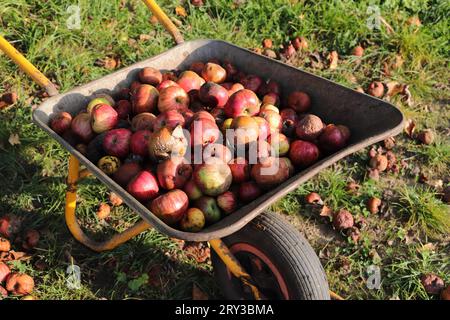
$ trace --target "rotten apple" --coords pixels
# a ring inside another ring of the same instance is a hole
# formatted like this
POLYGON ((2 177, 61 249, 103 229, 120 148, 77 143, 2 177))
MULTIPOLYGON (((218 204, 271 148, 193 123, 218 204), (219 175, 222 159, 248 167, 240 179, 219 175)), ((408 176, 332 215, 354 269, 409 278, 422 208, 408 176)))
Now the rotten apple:
POLYGON ((178 189, 182 188, 191 177, 192 173, 192 166, 187 162, 185 158, 181 157, 172 157, 165 160, 158 164, 156 172, 159 184, 161 187, 167 190, 178 189))

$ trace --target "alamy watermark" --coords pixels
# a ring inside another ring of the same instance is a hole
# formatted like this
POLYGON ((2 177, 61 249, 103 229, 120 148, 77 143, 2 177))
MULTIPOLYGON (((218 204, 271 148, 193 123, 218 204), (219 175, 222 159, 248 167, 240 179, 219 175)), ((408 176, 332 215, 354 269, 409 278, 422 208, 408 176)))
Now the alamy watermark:
POLYGON ((372 290, 375 289, 380 289, 381 285, 381 270, 379 266, 374 265, 370 265, 367 269, 366 271, 368 276, 366 283, 367 288, 372 290))
POLYGON ((66 284, 68 288, 73 290, 77 290, 81 288, 81 271, 79 266, 77 265, 72 264, 67 267, 66 272, 67 275, 66 280, 66 284))
POLYGON ((81 28, 81 11, 80 6, 76 5, 72 5, 67 8, 66 12, 69 16, 66 21, 66 25, 69 30, 80 30, 81 28))

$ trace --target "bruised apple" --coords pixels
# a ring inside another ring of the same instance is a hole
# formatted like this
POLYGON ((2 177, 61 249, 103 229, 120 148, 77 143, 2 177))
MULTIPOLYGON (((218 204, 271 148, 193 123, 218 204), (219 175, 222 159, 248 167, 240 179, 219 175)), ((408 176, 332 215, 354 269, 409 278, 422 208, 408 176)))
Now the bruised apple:
POLYGON ((303 117, 298 123, 296 127, 296 134, 299 139, 309 141, 313 141, 317 139, 324 129, 324 125, 321 119, 317 116, 309 114, 303 117))
POLYGON ((200 119, 192 122, 191 124, 190 131, 191 145, 192 147, 199 146, 206 146, 217 141, 220 137, 221 133, 218 127, 215 122, 207 119, 200 119))
POLYGON ((131 121, 131 130, 134 132, 141 130, 148 130, 153 131, 155 121, 157 117, 153 114, 151 113, 145 112, 134 116, 131 121))
POLYGON ((204 194, 210 196, 216 196, 228 190, 232 182, 232 176, 231 171, 229 167, 226 163, 219 161, 212 163, 207 163, 199 165, 196 167, 193 174, 194 180, 197 185, 204 194))
POLYGON ((238 183, 238 184, 249 180, 250 176, 250 167, 247 160, 245 158, 241 157, 237 157, 237 158, 232 159, 228 164, 231 170, 233 183, 238 183))
POLYGON ((92 130, 96 133, 101 133, 113 129, 117 125, 118 121, 118 114, 116 110, 112 106, 105 104, 101 104, 95 106, 92 111, 91 116, 91 122, 92 130))
POLYGON ((187 162, 185 158, 181 157, 171 157, 158 164, 157 169, 157 176, 159 184, 161 187, 167 190, 177 189, 181 189, 191 177, 193 171, 191 165, 187 162))
POLYGON ((189 208, 184 215, 181 220, 180 223, 181 230, 188 232, 197 232, 204 228, 205 222, 205 216, 203 212, 199 209, 197 208, 189 208))
POLYGON ((94 133, 91 126, 91 117, 88 113, 84 112, 83 112, 76 115, 71 123, 71 131, 82 140, 85 142, 89 142, 94 136, 94 133))
POLYGON ((281 128, 282 133, 289 137, 293 138, 296 132, 296 128, 299 120, 298 121, 298 116, 295 110, 291 108, 286 108, 281 110, 280 114, 282 122, 282 130, 281 128))
POLYGON ((136 89, 133 93, 131 98, 132 106, 132 110, 134 114, 139 114, 145 112, 153 113, 156 109, 157 103, 158 103, 159 93, 157 89, 153 86, 149 84, 143 84, 136 88, 136 89))
POLYGON ((228 91, 224 87, 213 82, 207 82, 202 85, 199 91, 199 99, 204 103, 211 108, 219 107, 220 108, 224 107, 229 97, 228 91))
POLYGON ((167 127, 171 129, 173 129, 179 125, 183 127, 185 123, 185 119, 181 113, 176 110, 169 110, 159 114, 155 120, 153 129, 156 131, 162 128, 163 127, 167 127))
POLYGON ((261 162, 253 165, 251 171, 251 177, 254 179, 258 186, 265 190, 269 190, 277 186, 289 178, 291 174, 291 171, 288 165, 288 163, 281 158, 271 157, 267 157, 261 162))
POLYGON ((154 175, 150 172, 146 170, 143 170, 133 177, 127 186, 127 191, 140 202, 146 202, 154 198, 158 195, 159 189, 157 181, 154 175))
POLYGON ((309 110, 311 106, 311 100, 308 94, 304 92, 300 91, 293 91, 288 97, 288 102, 287 100, 288 107, 292 108, 293 109, 297 112, 301 113, 305 112, 309 110))
POLYGON ((54 116, 51 120, 50 122, 50 126, 56 133, 61 135, 71 127, 72 117, 68 112, 60 112, 54 116))
POLYGON ((174 189, 156 198, 150 203, 149 208, 156 216, 166 223, 170 225, 174 224, 182 219, 188 208, 189 200, 187 196, 183 191, 178 189, 174 189))
POLYGON ((121 166, 119 168, 112 176, 113 180, 123 187, 126 187, 129 182, 141 171, 142 171, 142 168, 140 164, 136 162, 127 162, 129 163, 125 163, 121 166))
POLYGON ((181 126, 178 126, 172 130, 170 128, 164 127, 154 132, 151 137, 149 141, 148 148, 150 159, 155 162, 161 161, 171 157, 172 156, 184 156, 186 152, 188 143, 184 135, 183 130, 181 126))
POLYGON ((148 84, 155 86, 162 82, 162 76, 161 72, 157 69, 150 67, 144 67, 139 73, 139 79, 141 83, 148 84))

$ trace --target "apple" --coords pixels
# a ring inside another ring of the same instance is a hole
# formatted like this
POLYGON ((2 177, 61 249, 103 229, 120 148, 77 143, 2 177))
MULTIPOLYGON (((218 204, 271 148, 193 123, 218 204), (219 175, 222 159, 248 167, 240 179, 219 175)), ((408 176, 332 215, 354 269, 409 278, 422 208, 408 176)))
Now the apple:
POLYGON ((171 129, 173 129, 177 126, 179 125, 183 127, 185 123, 185 119, 184 119, 183 115, 176 110, 169 110, 159 114, 155 120, 153 130, 157 131, 163 127, 167 127, 171 129))
POLYGON ((110 175, 114 174, 119 168, 121 166, 121 162, 119 158, 114 156, 112 156, 106 155, 108 156, 104 156, 98 160, 97 165, 98 168, 105 173, 105 174, 110 175))
POLYGON ((50 122, 50 126, 54 132, 55 131, 57 134, 61 135, 71 127, 72 117, 68 112, 59 112, 52 118, 50 122))
POLYGON ((264 118, 257 116, 253 116, 255 117, 251 117, 258 123, 259 133, 259 139, 265 140, 266 139, 269 137, 271 132, 269 124, 264 118))
POLYGON ((156 172, 159 184, 161 187, 167 190, 178 189, 182 188, 191 177, 193 171, 191 165, 187 162, 185 158, 181 157, 172 157, 165 160, 158 164, 156 172))
POLYGON ((203 196, 203 194, 200 189, 196 184, 192 177, 184 186, 183 190, 187 195, 190 200, 196 200, 202 196, 203 196))
POLYGON ((103 148, 105 152, 109 155, 114 156, 120 158, 124 158, 128 155, 130 146, 130 141, 132 134, 131 130, 121 128, 119 129, 114 129, 107 132, 103 140, 103 148))
POLYGON ((201 197, 195 201, 194 205, 202 211, 205 217, 206 224, 211 224, 216 222, 220 220, 221 218, 221 213, 220 209, 217 204, 216 199, 212 198, 214 197, 203 196, 201 197))
POLYGON ((260 96, 265 96, 270 93, 276 94, 278 96, 280 95, 281 91, 279 86, 277 82, 271 79, 270 79, 266 82, 264 82, 260 85, 258 90, 257 93, 260 96))
POLYGON ((202 85, 199 91, 199 99, 204 103, 211 108, 219 107, 220 108, 224 107, 229 98, 228 91, 224 87, 213 82, 207 82, 202 85))
POLYGON ((232 155, 230 149, 226 146, 221 144, 215 143, 206 146, 203 151, 203 161, 206 163, 211 163, 218 159, 224 162, 224 163, 228 163, 232 158, 232 155))
POLYGON ((139 130, 133 133, 130 139, 130 150, 132 154, 138 155, 144 158, 148 155, 148 146, 149 140, 152 134, 151 130, 147 130, 143 129, 145 130, 139 130))
POLYGON ((112 103, 111 103, 110 99, 109 99, 105 97, 96 97, 89 102, 86 108, 87 112, 90 114, 95 106, 101 104, 107 104, 112 106, 114 104, 112 103))
POLYGON ((263 96, 262 103, 265 104, 270 104, 278 107, 280 104, 280 99, 278 94, 271 92, 270 92, 263 96))
POLYGON ((247 203, 251 202, 258 198, 262 193, 262 192, 258 185, 253 181, 246 181, 248 182, 244 182, 240 185, 238 193, 239 193, 239 198, 242 202, 247 203))
POLYGON ((299 139, 307 141, 315 141, 319 136, 322 132, 324 128, 324 125, 321 119, 317 116, 310 114, 308 114, 298 121, 296 128, 296 134, 299 139))
POLYGON ((237 73, 238 71, 235 65, 234 65, 229 61, 225 60, 222 65, 226 72, 226 79, 227 81, 231 81, 237 73))
POLYGON ((153 114, 151 113, 145 112, 134 116, 131 121, 131 130, 134 132, 141 130, 148 130, 153 131, 154 124, 157 117, 153 114))
POLYGON ((337 126, 333 124, 328 124, 323 130, 319 138, 319 146, 324 152, 329 153, 335 152, 343 148, 347 144, 347 140, 349 137, 349 133, 347 130, 343 130, 337 126))
POLYGON ((232 179, 233 183, 237 183, 238 184, 249 180, 250 178, 250 167, 247 160, 245 158, 241 157, 237 157, 228 162, 228 165, 231 171, 232 175, 232 179))
POLYGON ((262 85, 263 81, 259 76, 253 75, 247 75, 247 76, 240 81, 240 82, 244 87, 246 89, 250 90, 254 92, 257 92, 261 85, 262 85))
POLYGON ((273 111, 279 114, 280 112, 280 110, 275 106, 271 104, 265 103, 263 103, 260 108, 260 115, 261 113, 262 112, 268 110, 273 111))
POLYGON ((215 142, 221 137, 221 133, 215 122, 207 119, 200 119, 192 121, 190 129, 191 147, 201 146, 205 146, 215 142))
POLYGON ((208 112, 203 110, 201 111, 195 112, 192 118, 192 122, 193 121, 204 119, 209 120, 213 122, 215 122, 215 118, 208 112))
MULTIPOLYGON (((78 114, 78 115, 74 117, 71 123, 71 131, 82 140, 85 142, 89 142, 94 136, 94 133, 91 126, 91 117, 88 113, 84 112, 78 114)), ((68 132, 70 131, 66 131, 66 133, 68 132)))
POLYGON ((280 114, 282 121, 282 133, 289 137, 293 137, 295 135, 296 127, 299 121, 298 116, 295 110, 291 108, 286 108, 281 110, 280 114))
POLYGON ((183 191, 178 189, 174 189, 156 198, 150 203, 149 208, 155 215, 167 224, 172 225, 181 220, 186 212, 188 208, 189 202, 187 195, 183 191))
POLYGON ((129 116, 132 110, 132 108, 131 103, 127 100, 119 100, 115 106, 115 110, 117 111, 119 119, 128 119, 129 116))
POLYGON ((226 135, 226 130, 231 129, 231 125, 233 121, 233 119, 231 118, 227 118, 229 119, 224 120, 222 124, 221 129, 223 134, 226 135))
POLYGON ((250 164, 254 164, 263 160, 272 155, 274 155, 274 152, 271 145, 265 140, 263 140, 259 139, 259 140, 249 145, 248 152, 248 159, 250 164))
POLYGON ((226 79, 226 70, 218 64, 210 62, 209 62, 204 65, 201 75, 205 81, 211 81, 217 83, 223 83, 226 79))
POLYGON ((118 113, 114 108, 109 105, 103 104, 99 104, 94 107, 91 114, 91 124, 93 131, 97 133, 101 133, 113 129, 117 125, 118 121, 118 113))
POLYGON ((270 190, 274 188, 289 178, 291 174, 291 171, 289 167, 287 162, 282 159, 284 158, 271 157, 267 157, 261 162, 253 165, 251 169, 251 176, 255 181, 259 187, 265 190, 270 190))
POLYGON ((249 143, 257 141, 259 136, 259 124, 255 121, 253 117, 247 116, 238 116, 232 121, 231 127, 234 131, 234 141, 236 146, 249 144, 249 143))
POLYGON ((159 97, 159 93, 157 89, 153 86, 148 84, 141 84, 132 94, 131 100, 132 104, 132 110, 134 114, 139 114, 145 112, 153 113, 156 109, 159 97))
MULTIPOLYGON (((62 138, 69 144, 73 146, 74 146, 81 141, 80 137, 70 128, 70 129, 66 131, 62 134, 62 138)), ((89 125, 90 127, 90 124, 89 125)))
POLYGON ((165 71, 163 72, 162 73, 162 82, 166 80, 177 81, 178 78, 175 71, 165 71))
MULTIPOLYGON (((0 262, 0 283, 1 283, 7 279, 11 272, 10 268, 3 262, 0 262)), ((0 294, 0 298, 2 298, 2 297, 0 294)), ((0 293, 1 294, 1 291, 0 293)))
POLYGON ((189 128, 191 124, 192 120, 194 116, 194 112, 192 110, 188 109, 177 110, 183 116, 185 125, 184 126, 185 128, 189 128))
POLYGON ((158 195, 159 189, 157 181, 154 175, 150 172, 146 170, 141 171, 135 175, 127 185, 127 191, 140 202, 146 202, 154 198, 158 195))
POLYGON ((234 93, 239 91, 245 89, 243 85, 239 83, 234 83, 230 85, 232 86, 225 86, 225 87, 228 91, 228 95, 230 96, 234 94, 234 93))
POLYGON ((116 100, 120 101, 121 100, 130 100, 130 88, 121 88, 116 95, 116 100))
POLYGON ((184 216, 182 218, 180 222, 180 226, 181 230, 188 232, 197 232, 204 228, 205 222, 205 216, 203 212, 199 209, 197 208, 189 208, 186 212, 184 216))
POLYGON ((341 132, 344 138, 346 145, 348 141, 350 138, 350 134, 351 136, 350 130, 347 126, 343 125, 337 125, 337 126, 341 132))
POLYGON ((179 86, 184 89, 184 91, 188 93, 193 90, 199 90, 201 86, 205 83, 205 80, 196 73, 188 70, 181 73, 177 81, 176 81, 179 86))
POLYGON ((290 146, 289 157, 293 164, 302 168, 304 168, 309 166, 317 161, 320 155, 318 147, 314 144, 310 142, 301 140, 297 140, 292 142, 290 146))
POLYGON ((284 134, 280 133, 274 133, 268 138, 268 142, 271 146, 275 156, 281 157, 287 155, 289 151, 290 145, 290 143, 288 139, 284 134))
POLYGON ((239 116, 247 115, 249 116, 253 116, 258 114, 260 110, 260 103, 258 98, 254 92, 247 89, 243 89, 238 91, 231 95, 227 103, 224 108, 225 109, 225 113, 227 117, 235 118, 239 116))
POLYGON ((194 180, 197 185, 204 194, 210 196, 216 196, 228 190, 232 182, 232 176, 231 171, 227 164, 218 160, 217 162, 213 163, 207 163, 196 166, 193 174, 194 180))
POLYGON ((223 108, 219 107, 215 107, 212 111, 211 109, 211 115, 214 117, 216 124, 220 126, 226 118, 226 116, 223 108))
POLYGON ((175 81, 169 80, 165 80, 163 81, 156 87, 158 91, 162 91, 161 90, 171 86, 179 86, 175 81))
POLYGON ((190 70, 198 74, 199 75, 201 75, 203 69, 205 65, 203 62, 199 61, 195 61, 190 65, 189 70, 190 70))
POLYGON ((159 95, 158 106, 158 110, 161 112, 167 111, 173 109, 177 110, 181 110, 185 109, 189 107, 189 97, 187 93, 180 87, 175 86, 171 86, 164 89, 162 89, 159 95))
POLYGON ((235 211, 237 206, 237 201, 236 196, 233 192, 227 191, 217 197, 217 203, 220 209, 222 209, 225 214, 229 214, 235 211))
POLYGON ((288 96, 288 100, 287 103, 288 107, 293 109, 297 112, 303 113, 309 110, 311 106, 311 101, 310 97, 307 93, 300 91, 294 91, 288 96))
POLYGON ((126 187, 129 182, 141 171, 142 171, 142 168, 140 164, 136 162, 127 162, 129 163, 125 163, 121 166, 119 168, 112 176, 113 180, 117 183, 123 187, 126 187))
POLYGON ((282 127, 282 119, 279 113, 270 109, 266 109, 266 110, 260 112, 259 115, 261 117, 267 121, 269 125, 270 130, 270 134, 272 134, 280 131, 282 127))
POLYGON ((138 88, 143 84, 138 81, 133 81, 130 86, 130 98, 132 98, 132 97, 136 92, 138 88))
POLYGON ((178 126, 172 130, 170 128, 164 127, 154 132, 149 140, 148 148, 149 152, 149 156, 152 161, 156 162, 164 160, 173 156, 185 156, 188 144, 188 143, 184 135, 183 130, 181 126, 178 126))
POLYGON ((162 82, 162 76, 161 72, 157 69, 150 67, 144 67, 138 74, 140 82, 146 84, 153 85, 151 86, 156 86, 162 82))

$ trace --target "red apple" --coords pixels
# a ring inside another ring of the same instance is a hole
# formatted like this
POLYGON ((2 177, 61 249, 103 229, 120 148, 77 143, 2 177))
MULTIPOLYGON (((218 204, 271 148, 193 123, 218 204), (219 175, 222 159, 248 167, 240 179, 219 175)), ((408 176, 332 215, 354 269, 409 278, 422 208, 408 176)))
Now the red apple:
POLYGON ((224 108, 226 116, 229 117, 234 118, 242 115, 246 115, 253 116, 259 113, 260 105, 259 99, 254 92, 246 89, 238 91, 231 95, 227 103, 224 108))
POLYGON ((303 113, 309 110, 311 106, 311 100, 308 94, 304 92, 300 91, 294 91, 289 95, 287 103, 289 107, 293 109, 297 112, 303 113))
POLYGON ((148 84, 143 84, 136 88, 136 89, 132 95, 131 99, 132 105, 132 110, 134 114, 139 114, 145 112, 153 113, 156 109, 159 97, 159 93, 157 89, 153 86, 148 84))
POLYGON ((190 200, 196 200, 200 198, 203 194, 200 189, 196 184, 193 178, 192 178, 185 184, 183 189, 184 191, 187 195, 190 200))
MULTIPOLYGON (((91 126, 91 116, 87 113, 83 112, 75 116, 71 123, 71 131, 82 140, 85 142, 89 142, 94 136, 94 133, 91 126)), ((66 131, 66 133, 68 132, 70 131, 66 131)))
POLYGON ((175 81, 169 80, 165 80, 163 81, 157 86, 157 90, 160 91, 163 89, 164 89, 171 86, 179 86, 175 81))
POLYGON ((251 117, 258 123, 259 131, 259 139, 265 140, 266 139, 270 136, 271 130, 268 122, 263 118, 258 116, 253 116, 255 117, 251 117))
POLYGON ((104 104, 100 104, 95 106, 92 111, 91 116, 91 124, 93 131, 97 133, 101 133, 113 129, 117 125, 118 121, 118 113, 114 108, 109 105, 104 104))
POLYGON ((172 71, 164 71, 166 72, 162 72, 162 82, 166 80, 177 81, 178 77, 177 78, 176 72, 172 71))
POLYGON ((259 197, 262 193, 262 192, 258 185, 253 181, 248 181, 242 183, 239 188, 239 198, 242 202, 247 203, 251 202, 259 197))
POLYGON ((226 116, 223 108, 217 107, 212 110, 211 109, 211 114, 214 118, 217 125, 218 123, 219 127, 226 119, 226 116))
POLYGON ((260 108, 260 114, 265 111, 270 110, 276 112, 276 113, 280 114, 280 110, 275 106, 271 104, 265 103, 263 103, 260 108))
POLYGON ((226 72, 226 79, 227 81, 231 81, 237 73, 238 71, 236 67, 231 62, 226 60, 227 61, 224 61, 222 65, 226 72))
POLYGON ((229 191, 226 191, 226 192, 222 194, 217 197, 217 203, 220 209, 221 209, 227 214, 229 214, 235 211, 237 206, 237 201, 236 197, 234 193, 229 191))
POLYGON ((308 114, 303 117, 298 123, 296 127, 296 134, 299 139, 307 141, 315 141, 319 136, 322 132, 324 128, 324 124, 320 118, 312 114, 308 114))
POLYGON ((288 165, 288 163, 281 158, 272 157, 268 157, 261 162, 253 165, 251 171, 251 177, 254 179, 258 186, 265 190, 270 190, 274 188, 289 178, 291 174, 291 171, 288 165))
POLYGON ((134 116, 131 121, 131 128, 133 132, 135 132, 141 130, 148 130, 153 131, 154 123, 157 117, 154 114, 145 112, 134 116))
POLYGON ((148 156, 148 143, 152 133, 150 130, 144 130, 139 130, 132 134, 130 141, 130 150, 132 154, 138 155, 142 157, 144 157, 148 156))
POLYGON ((129 163, 125 163, 121 166, 119 168, 112 176, 113 180, 123 187, 126 187, 129 182, 142 170, 142 168, 140 164, 136 162, 127 162, 129 163))
POLYGON ((209 163, 198 165, 195 169, 193 174, 194 180, 197 185, 204 194, 211 196, 216 196, 228 190, 232 182, 232 176, 231 171, 227 164, 220 161, 213 163, 209 163))
POLYGON ((143 84, 138 81, 133 81, 130 86, 130 98, 132 98, 132 97, 136 92, 138 88, 143 84))
POLYGON ((201 75, 203 69, 205 65, 203 62, 199 61, 195 61, 190 65, 189 70, 190 70, 198 74, 199 75, 201 75))
POLYGON ((192 147, 199 146, 205 146, 212 143, 216 142, 220 137, 221 133, 218 127, 215 122, 207 119, 201 119, 191 122, 190 132, 191 144, 192 147))
POLYGON ((200 87, 199 95, 199 99, 204 103, 211 108, 220 107, 220 108, 224 107, 229 98, 228 91, 223 87, 213 82, 207 82, 200 87))
POLYGON ((72 117, 68 112, 59 112, 52 118, 50 122, 50 126, 54 132, 55 131, 57 134, 61 135, 71 127, 72 117))
POLYGON ((247 75, 245 78, 240 81, 240 82, 244 87, 246 89, 250 90, 254 92, 257 92, 263 82, 261 78, 259 76, 253 75, 247 75))
POLYGON ((226 70, 218 64, 210 62, 208 62, 204 67, 202 71, 201 75, 205 81, 211 81, 217 83, 223 83, 226 79, 226 70))
POLYGON ((183 115, 176 110, 169 110, 159 114, 155 120, 153 130, 157 131, 158 130, 163 127, 167 127, 171 129, 173 129, 177 126, 179 125, 183 127, 185 123, 185 119, 184 119, 183 115))
POLYGON ((335 152, 341 149, 346 145, 349 135, 347 131, 341 129, 337 126, 333 124, 328 124, 323 130, 319 138, 319 146, 324 152, 329 153, 335 152))
POLYGON ((220 209, 217 204, 216 199, 213 198, 213 197, 203 196, 201 197, 195 201, 195 207, 199 208, 204 214, 206 223, 209 224, 215 223, 221 219, 221 213, 220 209))
POLYGON ((290 145, 290 143, 288 139, 284 134, 280 133, 274 133, 268 138, 268 142, 271 146, 275 156, 279 156, 278 157, 287 155, 289 151, 290 145))
POLYGON ((267 82, 263 82, 260 86, 257 93, 258 93, 259 96, 265 96, 270 93, 275 94, 278 96, 281 94, 279 86, 277 82, 271 79, 270 78, 267 82))
POLYGON ((129 154, 130 141, 132 133, 129 129, 114 129, 107 132, 103 140, 103 148, 105 152, 109 155, 114 156, 120 158, 124 158, 129 154))
POLYGON ((320 155, 318 147, 314 144, 307 141, 297 140, 292 142, 290 146, 289 157, 293 164, 302 168, 308 167, 309 166, 317 161, 320 155))
POLYGON ((144 67, 139 73, 139 78, 140 82, 145 84, 149 84, 153 86, 157 86, 162 80, 162 75, 160 71, 154 68, 150 67, 144 67))
POLYGON ((167 111, 173 109, 177 110, 181 110, 185 109, 189 107, 189 96, 181 87, 171 86, 164 89, 160 92, 158 103, 158 110, 161 112, 167 111))
POLYGON ((236 146, 241 145, 245 145, 257 141, 259 136, 259 125, 257 121, 255 121, 254 117, 248 116, 238 116, 232 121, 231 127, 234 131, 234 141, 236 146))
POLYGON ((149 208, 156 216, 166 223, 170 225, 174 224, 182 219, 184 215, 188 208, 189 200, 187 196, 183 191, 178 189, 174 189, 156 198, 150 203, 149 208))
MULTIPOLYGON (((7 279, 11 272, 10 268, 4 263, 2 262, 0 262, 0 283, 1 283, 7 279)), ((0 294, 0 298, 2 298, 1 296, 0 294)), ((1 295, 1 291, 0 293, 1 295)))
POLYGON ((245 158, 241 157, 237 157, 228 162, 228 167, 229 165, 232 175, 232 176, 233 183, 238 183, 238 184, 246 181, 249 180, 250 176, 250 167, 247 160, 245 158))
POLYGON ((199 90, 201 86, 205 83, 205 80, 196 73, 192 71, 186 71, 182 72, 178 80, 177 79, 177 83, 182 89, 183 87, 184 91, 188 93, 193 90, 199 90))
POLYGON ((296 128, 298 121, 298 116, 295 110, 291 108, 286 108, 281 110, 280 114, 282 121, 282 133, 289 137, 293 137, 295 133, 296 128))
POLYGON ((115 108, 116 112, 117 111, 119 119, 128 119, 129 116, 132 110, 131 103, 127 100, 120 100, 116 103, 115 108))
POLYGON ((213 122, 215 122, 215 120, 214 116, 210 115, 212 114, 206 111, 199 111, 193 114, 192 121, 200 120, 202 119, 209 120, 213 122))
POLYGON ((227 163, 231 160, 232 156, 230 149, 226 146, 217 143, 213 143, 206 146, 203 151, 203 161, 206 163, 214 162, 217 158, 225 163, 227 163))
POLYGON ((194 112, 192 110, 188 109, 177 110, 183 116, 184 120, 184 126, 185 128, 189 128, 191 124, 192 120, 194 116, 194 112))
POLYGON ((181 157, 171 157, 158 164, 157 171, 157 175, 158 181, 161 187, 167 190, 178 189, 182 188, 190 178, 192 174, 192 169, 191 165, 187 162, 185 158, 181 157))
POLYGON ((154 198, 158 195, 159 189, 157 181, 154 175, 148 171, 144 170, 135 175, 127 185, 127 191, 140 202, 146 202, 154 198))
POLYGON ((272 134, 280 131, 282 127, 282 119, 280 115, 280 114, 273 110, 267 109, 265 110, 260 112, 259 115, 261 117, 267 121, 269 125, 270 130, 270 134, 272 134))
POLYGON ((271 92, 270 92, 263 96, 262 103, 265 104, 270 104, 278 107, 280 104, 280 99, 278 94, 271 92))

